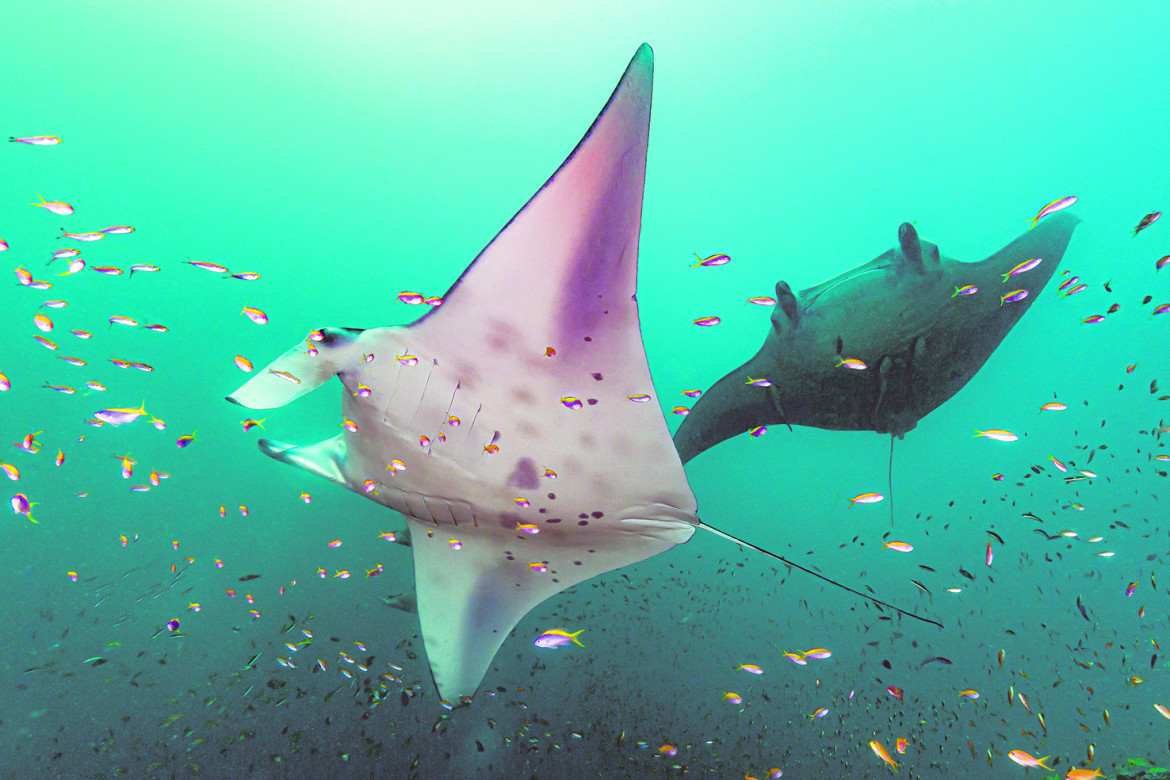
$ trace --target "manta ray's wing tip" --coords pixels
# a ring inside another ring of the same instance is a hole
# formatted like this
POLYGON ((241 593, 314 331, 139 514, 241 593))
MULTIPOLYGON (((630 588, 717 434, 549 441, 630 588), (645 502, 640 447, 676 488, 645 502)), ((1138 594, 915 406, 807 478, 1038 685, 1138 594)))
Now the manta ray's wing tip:
POLYGON ((239 401, 234 398, 233 396, 229 395, 230 396, 225 396, 225 400, 233 404, 242 405, 239 401))

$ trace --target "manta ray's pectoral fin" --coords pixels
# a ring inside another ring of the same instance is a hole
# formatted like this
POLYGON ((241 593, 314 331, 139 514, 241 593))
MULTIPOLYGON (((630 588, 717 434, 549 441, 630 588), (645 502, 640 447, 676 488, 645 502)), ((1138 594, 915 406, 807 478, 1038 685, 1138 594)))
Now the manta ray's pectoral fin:
POLYGON ((331 329, 316 330, 314 338, 301 343, 285 352, 227 398, 231 402, 253 409, 269 409, 285 405, 318 387, 341 370, 351 356, 346 347, 353 343, 354 334, 361 332, 353 329, 331 329))
POLYGON ((314 444, 298 446, 283 442, 261 439, 258 443, 262 452, 278 461, 299 467, 309 472, 323 477, 343 486, 349 487, 341 471, 341 464, 345 461, 346 445, 342 433, 334 437, 314 444))

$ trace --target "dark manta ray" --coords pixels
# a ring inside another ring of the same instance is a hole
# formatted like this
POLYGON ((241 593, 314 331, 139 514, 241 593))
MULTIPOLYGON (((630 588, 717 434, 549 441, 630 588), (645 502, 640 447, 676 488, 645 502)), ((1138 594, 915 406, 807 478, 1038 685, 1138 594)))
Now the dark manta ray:
POLYGON ((340 435, 302 447, 262 439, 259 446, 267 455, 323 476, 404 514, 411 534, 418 615, 433 678, 441 696, 450 701, 475 692, 498 648, 523 616, 545 599, 592 576, 649 558, 689 539, 700 524, 694 499, 656 397, 641 339, 636 298, 636 270, 651 102, 652 54, 643 44, 589 132, 559 169, 479 255, 445 296, 442 305, 408 327, 317 330, 246 383, 228 399, 249 408, 281 407, 338 375, 343 386, 340 435))
POLYGON ((937 245, 921 240, 909 222, 898 228, 899 246, 864 264, 795 295, 783 280, 776 285, 776 304, 765 343, 753 358, 721 379, 699 398, 673 437, 683 463, 720 442, 758 426, 781 424, 903 435, 972 379, 1055 273, 1079 219, 1064 211, 1050 216, 992 256, 979 262, 962 262, 940 256, 937 245), (1037 257, 1041 264, 1015 276, 1007 276, 1014 268, 1037 257), (841 364, 844 359, 861 360, 868 368, 854 371, 841 364), (771 380, 769 388, 747 384, 749 377, 771 380), (1028 292, 1022 299, 1007 302, 1003 298, 1022 289, 1028 292), (971 286, 978 292, 959 294, 971 286))

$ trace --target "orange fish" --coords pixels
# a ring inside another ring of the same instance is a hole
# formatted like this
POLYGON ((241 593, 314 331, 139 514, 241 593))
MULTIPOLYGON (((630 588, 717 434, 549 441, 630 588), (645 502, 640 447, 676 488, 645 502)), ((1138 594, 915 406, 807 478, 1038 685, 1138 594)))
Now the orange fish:
POLYGON ((870 740, 869 745, 877 757, 887 764, 897 772, 898 764, 892 758, 885 747, 881 743, 876 740, 870 740))

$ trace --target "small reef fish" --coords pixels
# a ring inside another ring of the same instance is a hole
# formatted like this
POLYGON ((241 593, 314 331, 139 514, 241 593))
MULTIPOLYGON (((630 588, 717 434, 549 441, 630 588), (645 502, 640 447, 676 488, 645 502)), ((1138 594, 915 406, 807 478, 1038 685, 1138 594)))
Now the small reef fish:
POLYGON ((705 316, 693 320, 694 325, 702 327, 708 327, 720 324, 721 320, 718 316, 705 316))
POLYGON ((871 740, 868 744, 877 757, 887 764, 897 773, 898 764, 893 759, 886 748, 878 740, 871 740))
POLYGON ((702 266, 706 267, 723 265, 730 262, 730 257, 722 254, 712 255, 706 258, 701 258, 696 252, 694 255, 699 262, 690 266, 692 268, 702 266))
POLYGON ((852 507, 855 503, 867 504, 877 503, 885 499, 883 494, 871 492, 872 493, 864 493, 852 498, 847 499, 852 507))
POLYGON ((1159 211, 1150 213, 1144 216, 1139 223, 1133 230, 1133 236, 1136 236, 1140 232, 1151 225, 1159 219, 1162 214, 1163 213, 1159 211))
POLYGON ((1077 200, 1077 196, 1068 196, 1056 200, 1043 207, 1035 217, 1030 219, 1032 223, 1029 230, 1035 227, 1038 221, 1042 218, 1057 211, 1064 209, 1074 204, 1077 200))
POLYGON ((1037 759, 1026 752, 1021 750, 1011 750, 1008 755, 1011 760, 1021 766, 1029 768, 1041 768, 1052 772, 1052 768, 1044 764, 1045 761, 1049 760, 1050 756, 1037 759))
POLYGON ((94 413, 94 418, 108 424, 117 425, 133 422, 141 416, 146 414, 144 404, 138 408, 111 408, 100 410, 94 413))
POLYGON ((569 644, 570 642, 583 647, 583 644, 576 638, 582 633, 584 629, 579 630, 573 633, 569 633, 563 629, 552 629, 544 631, 534 642, 534 646, 542 648, 557 648, 569 644))
POLYGON ((1004 303, 1013 302, 1017 302, 1024 299, 1028 296, 1028 291, 1023 289, 1018 289, 1000 297, 1001 303, 1001 307, 1004 303))
POLYGON ((972 295, 978 292, 978 287, 973 285, 966 285, 961 287, 955 287, 954 291, 950 297, 953 298, 959 296, 965 296, 972 295))
POLYGON ((1037 267, 1042 262, 1042 258, 1032 258, 1017 265, 1003 275, 1003 282, 1014 276, 1024 273, 1037 267))
POLYGON ((74 214, 74 209, 69 203, 54 201, 46 201, 43 197, 38 194, 37 196, 42 201, 39 203, 30 203, 30 205, 41 207, 54 214, 64 216, 74 214))
POLYGON ((30 145, 56 145, 61 143, 61 139, 54 136, 41 136, 13 137, 9 136, 9 142, 13 142, 22 143, 30 145))
POLYGON ((838 355, 838 362, 835 367, 843 367, 854 370, 864 370, 868 367, 866 363, 859 359, 855 358, 845 358, 838 355))
POLYGON ((994 441, 1005 442, 1012 442, 1017 441, 1019 436, 1009 431, 997 429, 991 429, 984 431, 976 431, 975 437, 983 437, 994 441))

